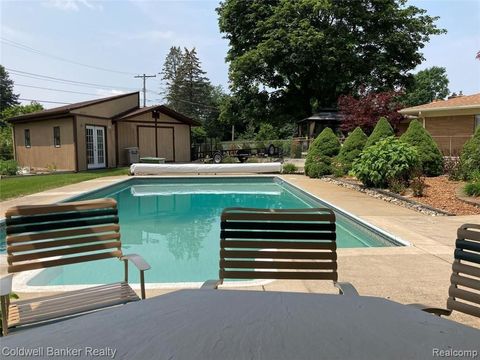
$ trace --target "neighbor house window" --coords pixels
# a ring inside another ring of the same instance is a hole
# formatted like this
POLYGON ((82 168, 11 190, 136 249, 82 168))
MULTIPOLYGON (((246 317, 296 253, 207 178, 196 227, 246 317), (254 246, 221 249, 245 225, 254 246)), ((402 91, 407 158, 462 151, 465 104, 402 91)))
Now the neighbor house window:
POLYGON ((53 128, 54 144, 55 147, 60 147, 61 143, 60 138, 60 127, 57 126, 53 128))
POLYGON ((25 129, 24 132, 24 137, 25 147, 30 148, 31 146, 30 131, 29 129, 25 129))
POLYGON ((475 115, 475 129, 476 129, 480 128, 480 115, 475 115))

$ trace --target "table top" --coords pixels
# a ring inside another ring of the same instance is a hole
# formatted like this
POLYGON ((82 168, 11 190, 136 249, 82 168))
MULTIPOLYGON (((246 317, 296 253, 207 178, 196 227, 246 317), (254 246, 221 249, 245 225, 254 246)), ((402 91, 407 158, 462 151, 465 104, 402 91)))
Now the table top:
POLYGON ((115 359, 333 359, 431 359, 435 351, 476 351, 480 355, 480 331, 385 299, 374 297, 296 293, 198 289, 200 290, 184 290, 38 327, 19 329, 1 340, 2 356, 5 349, 25 348, 44 349, 35 358, 48 358, 46 349, 79 349, 80 354, 74 358, 93 358, 88 351, 103 351, 109 359, 114 352, 115 359))

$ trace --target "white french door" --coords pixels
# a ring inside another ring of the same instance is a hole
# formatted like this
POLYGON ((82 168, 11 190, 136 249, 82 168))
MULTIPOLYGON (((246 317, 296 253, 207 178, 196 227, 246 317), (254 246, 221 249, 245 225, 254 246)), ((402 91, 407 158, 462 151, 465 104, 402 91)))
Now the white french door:
POLYGON ((87 165, 88 169, 92 169, 106 167, 105 150, 105 128, 100 126, 90 126, 86 125, 86 138, 87 160, 87 165))

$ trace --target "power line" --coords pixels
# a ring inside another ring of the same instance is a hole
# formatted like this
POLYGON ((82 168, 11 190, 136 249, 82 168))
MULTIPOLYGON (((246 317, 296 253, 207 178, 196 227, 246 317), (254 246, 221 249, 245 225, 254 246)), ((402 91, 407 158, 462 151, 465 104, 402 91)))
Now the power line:
POLYGON ((127 72, 109 69, 92 65, 82 63, 72 60, 58 56, 50 54, 40 50, 31 47, 2 37, 0 37, 1 41, 5 44, 22 50, 52 58, 58 60, 77 65, 97 70, 126 75, 134 75, 134 73, 127 72))
MULTIPOLYGON (((187 103, 195 105, 199 105, 205 108, 207 108, 218 111, 218 108, 206 104, 195 102, 190 101, 181 99, 175 99, 175 101, 184 102, 182 103, 187 103)), ((161 99, 156 99, 157 101, 161 101, 161 99)))
POLYGON ((58 89, 42 87, 30 85, 15 83, 15 86, 18 86, 32 88, 41 89, 51 91, 63 92, 68 93, 78 94, 87 95, 97 96, 100 94, 89 93, 73 91, 62 89, 58 89))
POLYGON ((112 88, 106 89, 107 88, 102 88, 100 89, 98 86, 88 85, 73 84, 66 82, 49 79, 46 79, 39 77, 27 75, 14 73, 12 72, 13 75, 38 80, 47 81, 64 85, 74 86, 79 87, 92 88, 102 90, 106 90, 107 91, 112 90, 112 88))
POLYGON ((27 75, 31 77, 34 76, 43 80, 48 80, 61 81, 65 83, 77 85, 81 86, 85 85, 97 87, 112 88, 120 89, 132 91, 137 91, 137 89, 119 86, 115 86, 102 84, 83 82, 73 80, 65 79, 49 76, 33 73, 17 70, 10 68, 5 67, 5 69, 9 71, 16 75, 25 76, 27 75))
POLYGON ((20 100, 25 101, 46 103, 63 104, 69 104, 69 103, 53 101, 43 100, 34 99, 18 98, 20 100))

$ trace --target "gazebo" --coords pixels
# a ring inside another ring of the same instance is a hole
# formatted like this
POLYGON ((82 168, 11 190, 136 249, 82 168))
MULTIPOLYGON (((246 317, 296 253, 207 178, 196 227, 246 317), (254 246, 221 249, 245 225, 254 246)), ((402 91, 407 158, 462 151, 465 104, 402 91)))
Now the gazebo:
POLYGON ((335 132, 336 132, 340 124, 342 117, 336 109, 323 109, 319 112, 315 113, 309 117, 297 121, 297 132, 299 137, 315 138, 318 134, 322 132, 324 128, 329 127, 335 132))

